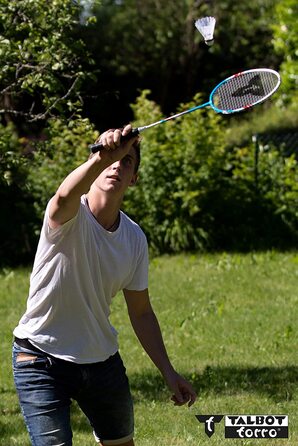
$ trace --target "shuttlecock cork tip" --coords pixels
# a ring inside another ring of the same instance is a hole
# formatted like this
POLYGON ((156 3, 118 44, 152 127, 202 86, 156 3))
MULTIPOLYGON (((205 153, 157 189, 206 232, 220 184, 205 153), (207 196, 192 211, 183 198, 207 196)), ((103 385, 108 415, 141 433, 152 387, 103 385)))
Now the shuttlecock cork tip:
POLYGON ((214 39, 210 39, 212 40, 205 40, 206 45, 211 46, 214 44, 214 39))

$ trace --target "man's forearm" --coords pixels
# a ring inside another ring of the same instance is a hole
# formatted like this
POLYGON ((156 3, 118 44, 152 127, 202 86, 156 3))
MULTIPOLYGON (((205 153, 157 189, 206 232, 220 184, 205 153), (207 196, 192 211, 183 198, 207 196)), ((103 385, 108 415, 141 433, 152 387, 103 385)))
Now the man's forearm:
POLYGON ((150 358, 165 378, 170 373, 174 371, 169 359, 163 340, 159 324, 154 312, 150 311, 134 319, 131 318, 131 322, 135 332, 142 346, 150 358))
POLYGON ((182 405, 186 403, 192 405, 196 398, 196 394, 190 383, 175 371, 170 361, 166 351, 158 321, 152 308, 150 303, 148 290, 144 290, 140 292, 134 291, 124 290, 124 294, 127 302, 130 319, 135 332, 142 346, 163 376, 170 390, 173 392, 172 399, 176 405, 182 405))
POLYGON ((68 198, 73 196, 76 197, 80 197, 85 193, 87 193, 91 185, 101 172, 107 167, 100 159, 96 154, 95 156, 84 163, 77 168, 69 174, 61 184, 58 189, 57 193, 62 197, 68 198))
POLYGON ((94 157, 81 165, 69 174, 61 184, 52 200, 49 212, 49 216, 52 222, 56 224, 62 224, 75 216, 78 210, 80 202, 80 198, 83 194, 88 192, 90 187, 99 174, 103 171, 106 166, 101 162, 100 157, 95 155, 94 157))

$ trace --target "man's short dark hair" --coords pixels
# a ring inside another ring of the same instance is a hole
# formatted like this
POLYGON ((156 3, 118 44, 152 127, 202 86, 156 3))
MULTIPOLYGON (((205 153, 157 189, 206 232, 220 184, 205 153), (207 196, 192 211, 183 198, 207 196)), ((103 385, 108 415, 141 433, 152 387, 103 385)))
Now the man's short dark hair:
POLYGON ((136 162, 134 171, 136 174, 138 170, 140 165, 141 159, 141 142, 139 138, 133 143, 134 150, 135 148, 136 158, 136 162))

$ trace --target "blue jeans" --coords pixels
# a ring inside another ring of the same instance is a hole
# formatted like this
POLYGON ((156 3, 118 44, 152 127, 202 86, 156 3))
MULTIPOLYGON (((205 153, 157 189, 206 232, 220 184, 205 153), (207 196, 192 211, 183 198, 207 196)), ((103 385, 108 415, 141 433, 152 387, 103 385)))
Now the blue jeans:
POLYGON ((77 364, 55 358, 42 352, 21 347, 14 342, 13 349, 13 370, 15 383, 21 407, 33 446, 72 446, 72 433, 70 421, 70 407, 72 398, 76 401, 89 420, 97 440, 101 440, 106 445, 115 445, 130 440, 133 436, 134 423, 133 418, 133 405, 125 368, 118 352, 106 361, 92 364, 77 364))

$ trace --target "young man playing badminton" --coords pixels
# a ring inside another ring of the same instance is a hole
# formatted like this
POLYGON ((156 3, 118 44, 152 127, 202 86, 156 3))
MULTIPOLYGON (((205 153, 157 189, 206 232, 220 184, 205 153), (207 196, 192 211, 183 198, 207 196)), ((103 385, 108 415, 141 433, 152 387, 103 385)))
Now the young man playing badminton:
POLYGON ((103 445, 133 446, 133 406, 124 366, 118 352, 117 335, 109 320, 111 299, 119 290, 123 290, 133 328, 144 349, 160 371, 173 394, 172 399, 176 405, 193 404, 196 396, 192 386, 174 370, 168 358, 158 323, 150 303, 148 289, 148 260, 146 239, 141 229, 120 210, 125 191, 136 182, 139 159, 139 142, 137 137, 121 143, 120 138, 131 132, 131 126, 126 126, 122 132, 118 129, 105 132, 100 138, 104 148, 68 175, 48 204, 31 277, 27 310, 14 331, 15 340, 13 350, 14 378, 22 410, 33 446, 72 445, 72 435, 69 416, 71 399, 75 399, 90 421, 96 440, 103 445))

